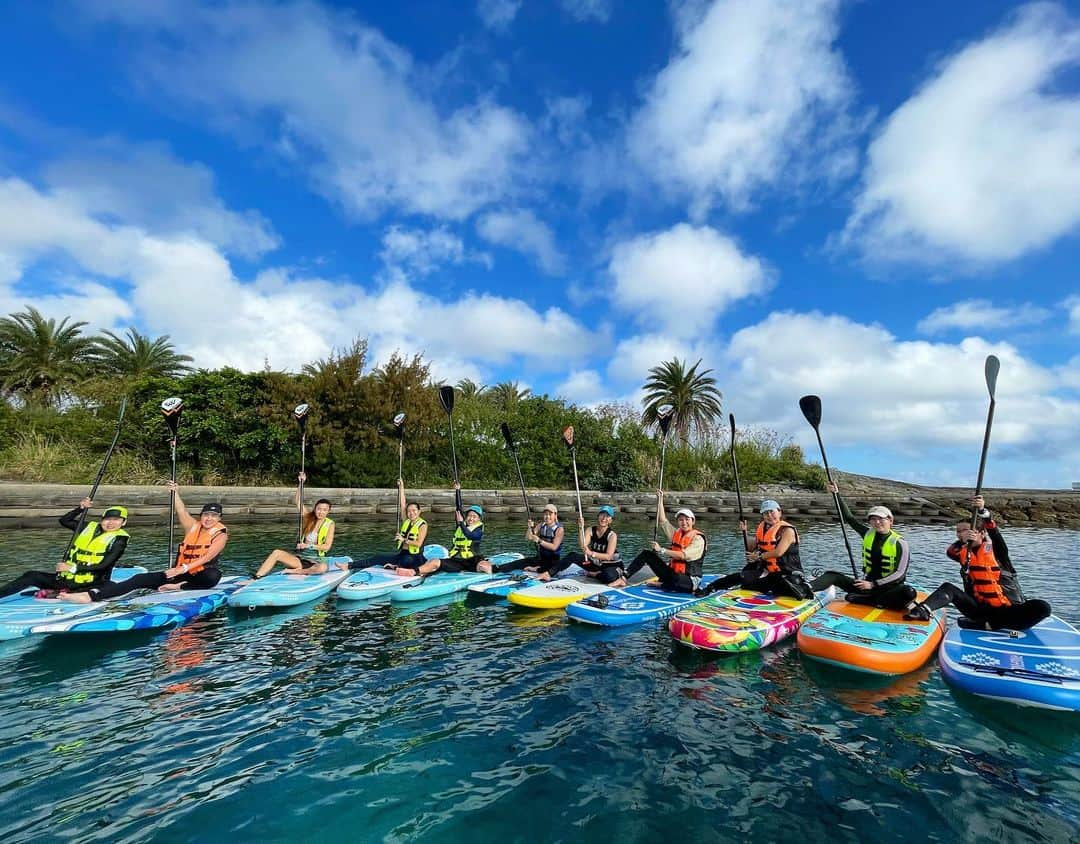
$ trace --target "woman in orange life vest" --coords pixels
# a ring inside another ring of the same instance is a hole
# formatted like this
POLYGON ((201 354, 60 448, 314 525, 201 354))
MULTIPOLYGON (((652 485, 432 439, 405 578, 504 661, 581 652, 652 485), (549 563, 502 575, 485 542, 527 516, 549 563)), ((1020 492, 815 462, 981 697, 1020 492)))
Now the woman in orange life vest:
POLYGON ((85 603, 113 598, 138 589, 156 589, 160 591, 209 588, 215 586, 222 576, 217 563, 228 539, 226 526, 221 523, 222 506, 215 502, 205 504, 197 521, 189 514, 175 482, 169 481, 166 486, 174 493, 174 509, 185 534, 178 549, 174 565, 163 571, 143 574, 118 582, 108 582, 84 592, 65 595, 65 599, 81 603, 85 603))
MULTIPOLYGON (((694 592, 699 596, 736 587, 805 599, 813 594, 803 575, 799 547, 799 535, 795 527, 783 519, 781 507, 775 500, 767 499, 762 502, 759 509, 762 519, 749 543, 746 553, 746 564, 741 571, 719 577, 705 588, 694 592)), ((746 522, 739 522, 740 533, 746 530, 746 522)))
POLYGON ((702 563, 707 550, 707 541, 703 533, 696 529, 696 517, 690 509, 682 508, 676 512, 677 529, 673 528, 666 514, 663 491, 658 490, 659 523, 665 535, 671 542, 670 548, 665 548, 656 542, 652 542, 652 548, 641 551, 627 568, 624 576, 612 582, 611 587, 625 586, 635 574, 647 565, 660 580, 662 588, 667 591, 693 593, 702 575, 702 563))
MULTIPOLYGON (((108 581, 114 566, 126 549, 129 536, 124 529, 128 511, 123 507, 109 507, 102 514, 100 522, 88 521, 74 540, 67 560, 56 563, 54 571, 29 571, 0 588, 0 597, 11 595, 31 587, 47 591, 37 597, 53 597, 52 592, 80 592, 108 581)), ((60 524, 68 530, 76 531, 84 514, 92 505, 92 499, 86 497, 80 502, 80 506, 60 517, 60 524)))
MULTIPOLYGON (((275 548, 256 571, 255 578, 266 576, 280 561, 291 573, 308 575, 323 574, 329 569, 323 560, 334 543, 335 522, 328 517, 332 505, 328 499, 319 499, 308 513, 304 515, 301 531, 302 539, 295 544, 296 553, 275 548)), ((295 503, 298 512, 303 513, 300 497, 300 485, 295 492, 295 503)), ((297 478, 302 485, 307 479, 306 473, 300 472, 297 478)))
POLYGON ((1002 629, 1025 630, 1048 617, 1052 610, 1047 602, 1040 600, 1024 600, 1006 544, 982 497, 978 496, 972 500, 981 524, 975 527, 967 520, 959 521, 956 527, 957 540, 947 550, 946 555, 960 563, 964 589, 960 589, 949 582, 943 583, 923 601, 912 606, 904 618, 928 620, 933 611, 951 603, 965 616, 958 621, 959 626, 976 629, 1002 629))

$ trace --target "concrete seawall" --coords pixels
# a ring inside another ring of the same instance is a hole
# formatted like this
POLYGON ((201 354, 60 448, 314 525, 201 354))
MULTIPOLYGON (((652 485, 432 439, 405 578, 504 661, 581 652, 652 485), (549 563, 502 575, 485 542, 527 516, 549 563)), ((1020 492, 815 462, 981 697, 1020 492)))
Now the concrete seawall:
MULTIPOLYGON (((865 479, 849 485, 842 482, 847 502, 858 515, 874 504, 884 504, 893 511, 898 527, 906 523, 949 524, 968 508, 970 489, 917 487, 865 479)), ((205 501, 219 501, 224 505, 226 521, 232 524, 272 522, 295 518, 294 489, 278 487, 188 487, 181 490, 186 504, 196 513, 205 501)), ((984 496, 1000 520, 1005 524, 1080 528, 1080 493, 1067 490, 987 490, 984 496)), ((0 483, 0 528, 53 527, 59 515, 76 505, 88 488, 75 485, 0 483)), ((397 514, 396 491, 385 489, 329 489, 308 487, 304 494, 308 507, 322 496, 334 502, 333 517, 342 522, 377 519, 392 522, 397 514)), ((789 518, 805 521, 835 521, 832 496, 827 493, 765 486, 743 492, 743 503, 748 518, 754 520, 757 505, 764 496, 778 499, 789 518)), ((162 524, 168 522, 168 493, 160 486, 101 486, 96 497, 96 505, 125 504, 132 512, 132 525, 162 524)), ((671 492, 666 496, 669 515, 682 505, 694 509, 701 523, 733 523, 737 518, 737 502, 734 492, 712 491, 708 492, 671 492)), ((623 519, 649 523, 655 516, 655 495, 643 492, 609 493, 582 490, 581 498, 588 522, 600 504, 613 504, 623 519)), ((525 518, 520 490, 465 490, 465 502, 482 504, 487 521, 525 518)), ((452 521, 453 497, 449 490, 409 490, 409 499, 418 501, 435 524, 452 521)), ((574 518, 576 504, 573 490, 529 490, 529 502, 535 519, 546 502, 558 505, 564 521, 574 518)))

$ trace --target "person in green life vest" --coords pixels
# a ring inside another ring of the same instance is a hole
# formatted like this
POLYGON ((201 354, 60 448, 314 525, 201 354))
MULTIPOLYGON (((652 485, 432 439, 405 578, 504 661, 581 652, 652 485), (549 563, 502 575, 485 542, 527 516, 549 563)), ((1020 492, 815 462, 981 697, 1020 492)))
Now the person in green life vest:
POLYGON ((455 482, 453 488, 455 495, 455 517, 456 525, 453 540, 453 546, 447 558, 426 561, 419 569, 420 575, 428 575, 440 571, 450 573, 466 571, 475 572, 492 573, 493 565, 480 554, 480 544, 482 540, 484 528, 482 520, 483 510, 477 503, 463 508, 460 482, 455 482))
MULTIPOLYGON (((82 592, 108 581, 113 568, 126 549, 130 534, 124 529, 128 514, 126 507, 112 506, 103 511, 100 521, 87 521, 74 540, 67 558, 56 564, 54 571, 28 571, 0 588, 0 597, 8 596, 29 588, 35 588, 44 592, 38 597, 55 597, 58 592, 82 592)), ((93 503, 88 497, 81 500, 80 505, 60 518, 60 525, 71 531, 78 530, 80 521, 93 503)))
POLYGON ((917 592, 905 582, 910 559, 909 545, 893 528, 893 515, 889 509, 880 505, 869 508, 867 519, 870 525, 864 524, 855 517, 839 494, 835 483, 830 483, 827 488, 837 496, 844 521, 862 537, 862 549, 863 575, 857 579, 841 572, 827 571, 814 579, 810 585, 815 592, 834 585, 847 591, 846 601, 898 610, 909 609, 916 600, 917 592))
MULTIPOLYGON (((257 570, 255 577, 260 578, 268 574, 280 562, 290 573, 312 575, 325 573, 328 569, 325 559, 334 542, 335 522, 328 517, 333 504, 327 499, 319 499, 309 513, 303 514, 299 484, 295 496, 295 504, 297 511, 303 515, 301 538, 296 544, 293 552, 277 549, 271 552, 257 570)), ((307 480, 306 473, 300 472, 297 477, 301 484, 307 480)))
POLYGON ((397 482, 399 511, 404 513, 404 519, 395 535, 396 551, 392 553, 385 553, 347 563, 337 563, 338 568, 345 570, 356 570, 378 565, 394 570, 398 576, 415 576, 425 561, 423 550, 428 531, 428 524, 422 516, 422 509, 417 501, 406 502, 406 494, 403 480, 399 478, 397 482))

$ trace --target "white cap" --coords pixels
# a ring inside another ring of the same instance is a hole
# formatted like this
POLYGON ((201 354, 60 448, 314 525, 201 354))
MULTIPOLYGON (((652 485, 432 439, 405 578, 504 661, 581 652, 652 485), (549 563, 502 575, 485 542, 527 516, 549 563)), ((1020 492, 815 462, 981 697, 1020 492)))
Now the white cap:
POLYGON ((680 516, 686 516, 693 520, 697 521, 694 514, 689 508, 680 508, 676 513, 676 519, 680 516))
POLYGON ((868 512, 868 517, 876 516, 891 519, 893 519, 893 515, 888 508, 879 505, 871 508, 868 512))

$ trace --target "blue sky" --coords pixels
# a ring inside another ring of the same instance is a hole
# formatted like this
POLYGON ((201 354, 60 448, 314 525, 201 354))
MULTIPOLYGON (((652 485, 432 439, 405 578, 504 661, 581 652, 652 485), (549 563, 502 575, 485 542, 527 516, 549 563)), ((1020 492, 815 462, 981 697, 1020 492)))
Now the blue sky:
POLYGON ((293 368, 367 336, 374 364, 396 352, 425 354, 439 378, 510 381, 577 402, 637 401, 648 369, 675 355, 711 368, 739 425, 779 431, 817 452, 796 400, 809 391, 822 395, 829 460, 843 469, 927 483, 972 484, 986 411, 983 360, 991 352, 1003 361, 987 484, 1062 488, 1080 477, 1080 94, 1080 23, 1075 6, 1054 4, 727 0, 660 3, 592 0, 360 3, 105 0, 7 5, 0 13, 0 309, 7 314, 30 303, 49 315, 84 318, 94 327, 167 334, 200 365, 293 368))

